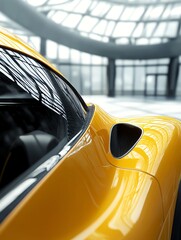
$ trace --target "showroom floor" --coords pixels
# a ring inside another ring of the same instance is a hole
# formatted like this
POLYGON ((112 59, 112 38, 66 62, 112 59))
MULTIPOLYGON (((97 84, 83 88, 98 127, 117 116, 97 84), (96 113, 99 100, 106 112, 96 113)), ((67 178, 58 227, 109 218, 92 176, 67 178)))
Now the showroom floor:
POLYGON ((181 119, 181 99, 174 100, 170 100, 162 98, 148 97, 126 97, 126 96, 111 98, 113 97, 99 96, 83 96, 84 100, 88 103, 93 103, 97 104, 103 108, 103 109, 109 113, 114 116, 121 117, 129 117, 146 116, 165 115, 180 119, 181 119))

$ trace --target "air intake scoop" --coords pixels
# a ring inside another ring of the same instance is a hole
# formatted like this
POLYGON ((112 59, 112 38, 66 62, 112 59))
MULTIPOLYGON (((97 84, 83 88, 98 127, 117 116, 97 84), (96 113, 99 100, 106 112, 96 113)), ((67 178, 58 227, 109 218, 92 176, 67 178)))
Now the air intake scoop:
POLYGON ((140 138, 142 134, 142 129, 136 126, 130 124, 124 123, 120 123, 115 125, 114 125, 111 132, 110 146, 110 150, 112 154, 115 158, 120 158, 124 156, 130 152, 136 144, 140 138))

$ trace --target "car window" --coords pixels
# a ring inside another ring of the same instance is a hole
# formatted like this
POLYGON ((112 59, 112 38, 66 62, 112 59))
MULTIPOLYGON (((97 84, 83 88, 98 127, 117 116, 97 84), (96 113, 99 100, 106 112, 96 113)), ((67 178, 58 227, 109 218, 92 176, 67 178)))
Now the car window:
POLYGON ((58 74, 38 61, 21 53, 5 48, 0 48, 0 188, 4 187, 11 182, 35 163, 43 156, 59 144, 63 148, 82 128, 84 124, 86 115, 86 109, 76 92, 63 77, 58 74))

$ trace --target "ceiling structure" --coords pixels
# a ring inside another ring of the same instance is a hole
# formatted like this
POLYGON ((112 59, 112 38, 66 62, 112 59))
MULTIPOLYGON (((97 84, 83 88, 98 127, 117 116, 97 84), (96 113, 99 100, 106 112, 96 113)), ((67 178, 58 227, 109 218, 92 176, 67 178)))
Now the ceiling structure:
POLYGON ((159 0, 155 1, 141 0, 114 0, 110 1, 106 0, 37 0, 0 0, 0 8, 2 13, 0 15, 0 25, 19 35, 38 35, 42 38, 47 38, 60 44, 77 49, 81 51, 109 57, 109 58, 138 59, 160 58, 177 56, 181 54, 181 32, 180 28, 181 14, 181 2, 174 0, 159 0))
POLYGON ((113 42, 117 44, 154 44, 168 41, 174 39, 180 35, 180 27, 181 5, 181 1, 132 1, 109 1, 103 0, 99 1, 85 0, 45 0, 37 1, 27 0, 28 3, 32 5, 36 5, 37 10, 42 13, 55 22, 60 25, 68 28, 79 33, 83 36, 90 37, 90 38, 105 42, 113 42))

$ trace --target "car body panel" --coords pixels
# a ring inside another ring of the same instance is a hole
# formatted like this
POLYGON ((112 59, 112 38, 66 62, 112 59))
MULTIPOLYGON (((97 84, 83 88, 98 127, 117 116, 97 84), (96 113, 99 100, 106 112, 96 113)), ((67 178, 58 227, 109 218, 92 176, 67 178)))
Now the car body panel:
MULTIPOLYGON (((102 132, 103 126, 101 125, 102 119, 100 118, 101 112, 99 108, 95 113, 90 126, 85 133, 64 159, 62 159, 55 169, 36 186, 32 191, 3 222, 2 235, 0 235, 2 239, 8 239, 13 236, 16 239, 68 239, 72 238, 79 239, 90 239, 97 238, 102 239, 107 236, 108 239, 122 239, 124 235, 128 235, 126 239, 131 239, 135 234, 141 238, 140 228, 144 223, 148 228, 142 229, 142 231, 150 231, 149 235, 151 239, 156 239, 161 229, 163 222, 163 213, 161 195, 159 186, 156 180, 148 174, 141 172, 124 168, 117 168, 111 165, 107 159, 109 141, 109 134, 110 128, 107 123, 105 129, 106 135, 102 132), (153 210, 149 207, 153 201, 158 203, 154 205, 156 216, 151 214, 153 210), (152 231, 152 227, 156 230, 152 231)), ((111 125, 115 122, 110 117, 109 121, 111 125)))
MULTIPOLYGON (((66 149, 66 154, 41 180, 14 208, 3 220, 0 224, 0 239, 6 240, 13 239, 21 240, 26 239, 44 240, 49 239, 117 239, 130 240, 135 239, 166 240, 170 240, 175 205, 181 174, 181 126, 180 121, 166 117, 144 117, 125 119, 115 118, 109 115, 96 105, 95 110, 85 131, 75 142, 71 148, 66 149), (142 134, 140 138, 129 152, 121 158, 116 158, 112 155, 110 147, 111 132, 114 125, 120 123, 124 123, 137 126, 142 129, 142 134)), ((56 69, 35 51, 31 48, 12 35, 2 31, 0 35, 0 45, 13 49, 28 55, 36 59, 58 73, 56 69)), ((0 204, 4 201, 2 197, 0 204)), ((27 181, 22 178, 22 182, 27 181)))
MULTIPOLYGON (((121 164, 116 167, 111 162, 113 158, 110 152, 109 145, 111 126, 119 120, 111 117, 97 106, 95 112, 88 129, 67 155, 29 194, 3 222, 0 238, 9 240, 12 236, 16 239, 45 239, 68 239, 72 238, 77 239, 133 239, 133 236, 138 236, 138 239, 145 239, 145 235, 148 231, 147 239, 158 239, 160 232, 165 235, 169 228, 162 230, 163 225, 165 218, 165 214, 169 218, 168 213, 164 209, 167 205, 162 195, 169 196, 170 188, 174 190, 172 182, 167 183, 168 192, 164 192, 157 178, 157 174, 153 175, 154 164, 157 164, 157 159, 154 159, 152 155, 148 156, 149 146, 144 148, 137 160, 134 159, 139 148, 147 143, 147 139, 143 140, 153 131, 153 125, 149 128, 150 117, 146 119, 140 118, 134 120, 130 120, 131 125, 134 121, 143 128, 143 133, 142 137, 135 147, 128 155, 121 159, 117 160, 116 164, 121 164), (145 167, 148 160, 153 162, 150 173, 145 167), (154 210, 152 204, 154 201, 154 210)), ((154 140, 149 143, 158 148, 164 144, 154 140)), ((162 126, 160 131, 158 125, 159 120, 163 123, 163 118, 157 118, 157 131, 163 132, 162 126)), ((162 161, 165 154, 170 159, 170 155, 162 149, 162 161)), ((163 177, 165 173, 163 172, 159 175, 163 177)), ((171 120, 164 118, 166 122, 171 120)), ((123 119, 122 122, 129 122, 123 119)), ((174 207, 168 211, 173 211, 174 207)), ((161 133, 157 135, 161 137, 161 133)))
POLYGON ((118 167, 123 167, 140 170, 148 173, 155 177, 158 181, 163 194, 164 210, 166 216, 167 210, 171 203, 172 197, 177 194, 177 187, 180 180, 181 158, 181 141, 180 137, 181 129, 180 122, 174 119, 165 117, 145 117, 140 119, 128 120, 129 122, 138 126, 143 129, 144 133, 140 140, 131 153, 127 155, 119 161, 115 159, 111 158, 111 163, 118 167))

